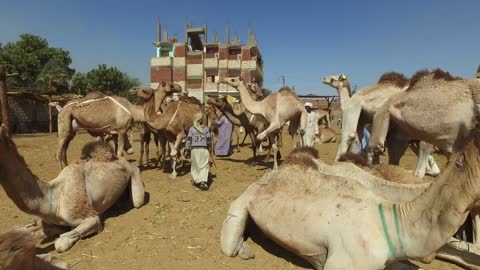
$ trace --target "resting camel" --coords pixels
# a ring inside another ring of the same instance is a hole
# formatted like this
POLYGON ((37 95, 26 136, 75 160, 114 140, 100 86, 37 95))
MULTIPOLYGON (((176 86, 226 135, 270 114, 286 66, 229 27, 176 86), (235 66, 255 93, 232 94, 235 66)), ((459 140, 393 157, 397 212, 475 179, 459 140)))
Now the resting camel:
POLYGON ((129 154, 133 153, 133 149, 128 141, 127 132, 131 127, 134 122, 144 122, 143 107, 134 105, 124 98, 116 96, 107 96, 99 92, 94 92, 88 94, 83 98, 70 101, 61 109, 58 115, 58 136, 59 140, 56 157, 61 169, 68 165, 67 158, 67 151, 70 141, 76 136, 76 131, 72 126, 73 121, 86 130, 91 134, 95 136, 102 136, 105 134, 118 134, 118 144, 117 155, 122 156, 125 145, 129 154))
POLYGON ((82 150, 82 160, 75 162, 64 168, 56 178, 48 182, 42 181, 30 171, 22 156, 18 152, 16 145, 7 134, 7 129, 3 124, 0 128, 0 183, 9 197, 23 212, 40 217, 45 228, 59 226, 73 227, 74 229, 60 235, 55 242, 55 248, 59 253, 68 250, 80 239, 101 231, 102 227, 100 216, 113 205, 129 186, 130 188, 134 207, 141 207, 144 202, 144 188, 139 169, 131 164, 122 157, 116 157, 113 150, 109 144, 101 141, 86 144, 82 150))
POLYGON ((319 127, 319 132, 317 136, 320 144, 325 143, 333 143, 337 142, 337 138, 339 134, 336 133, 332 128, 328 127, 321 127, 320 129, 319 127))
POLYGON ((131 89, 129 93, 136 95, 144 100, 144 113, 146 122, 150 129, 163 133, 169 144, 171 151, 170 156, 172 160, 172 172, 169 177, 172 179, 176 178, 177 174, 176 168, 177 160, 177 156, 180 152, 179 150, 183 139, 186 138, 186 133, 193 124, 193 115, 198 112, 202 112, 202 107, 198 100, 194 100, 190 97, 187 99, 182 99, 170 102, 161 113, 156 110, 158 95, 172 91, 172 89, 182 89, 178 84, 167 83, 167 84, 160 85, 156 92, 151 89, 131 89))
POLYGON ((24 230, 13 230, 2 234, 0 234, 0 269, 5 270, 19 270, 23 269, 27 270, 49 270, 68 269, 68 265, 64 262, 54 256, 48 254, 36 255, 35 239, 31 233, 24 230))
POLYGON ((231 204, 221 232, 221 251, 228 256, 239 255, 243 258, 252 258, 253 254, 244 240, 244 231, 248 217, 252 218, 256 225, 268 236, 278 244, 307 260, 318 270, 349 269, 368 270, 383 269, 385 265, 397 260, 409 258, 427 262, 433 259, 435 252, 445 244, 465 220, 471 206, 480 200, 480 156, 478 141, 467 145, 464 155, 453 155, 454 160, 425 192, 408 202, 397 202, 381 197, 369 188, 353 179, 339 176, 322 174, 318 163, 313 155, 298 155, 286 159, 279 169, 266 174, 258 181, 249 186, 245 192, 231 204))
MULTIPOLYGON (((366 126, 372 123, 374 116, 385 103, 392 97, 398 94, 403 93, 408 86, 409 80, 402 74, 394 72, 389 72, 382 75, 377 83, 362 89, 353 95, 351 93, 350 82, 345 74, 328 76, 323 79, 323 83, 331 86, 337 89, 340 98, 342 113, 342 127, 341 138, 336 158, 337 160, 348 151, 351 146, 355 147, 363 138, 363 131, 366 126)), ((421 177, 425 176, 425 170, 432 176, 438 175, 439 169, 432 156, 431 157, 432 146, 422 143, 418 150, 419 158, 415 175, 421 177)), ((388 146, 389 150, 389 164, 393 164, 398 165, 401 158, 408 146, 408 142, 403 135, 395 129, 390 133, 388 146)))
POLYGON ((243 81, 238 77, 223 78, 221 82, 235 88, 240 92, 241 100, 245 107, 250 113, 263 116, 269 123, 268 128, 258 134, 256 139, 261 142, 269 134, 278 130, 285 125, 286 121, 290 121, 289 132, 292 136, 296 136, 298 130, 302 136, 306 126, 307 113, 302 102, 298 98, 291 90, 281 89, 278 93, 274 93, 266 97, 260 101, 255 101, 251 96, 250 91, 243 81))
MULTIPOLYGON (((215 98, 208 99, 208 104, 217 107, 228 119, 233 125, 238 126, 243 126, 245 130, 250 137, 252 146, 253 159, 254 164, 258 163, 256 159, 257 142, 255 139, 255 135, 265 130, 269 124, 266 119, 261 116, 253 114, 248 111, 244 109, 239 109, 235 110, 232 105, 228 103, 226 97, 219 97, 215 98)), ((274 169, 278 168, 277 156, 278 152, 277 141, 278 135, 278 131, 267 135, 269 140, 271 151, 272 149, 274 163, 273 167, 274 169)))
POLYGON ((325 124, 327 128, 331 126, 330 119, 330 115, 328 110, 325 110, 320 108, 316 108, 312 110, 315 114, 316 114, 319 126, 321 124, 325 124))

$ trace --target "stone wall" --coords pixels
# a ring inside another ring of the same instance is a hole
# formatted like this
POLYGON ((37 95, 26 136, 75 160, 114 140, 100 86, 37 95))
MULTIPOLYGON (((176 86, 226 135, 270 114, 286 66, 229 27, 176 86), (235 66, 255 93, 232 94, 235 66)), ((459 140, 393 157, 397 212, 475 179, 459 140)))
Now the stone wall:
MULTIPOLYGON (((49 130, 48 104, 36 100, 18 96, 8 96, 9 106, 9 113, 11 129, 13 133, 25 133, 48 132, 49 130)), ((58 111, 54 108, 52 108, 53 128, 55 132, 57 128, 57 117, 58 111)), ((0 112, 0 120, 3 118, 0 112)))

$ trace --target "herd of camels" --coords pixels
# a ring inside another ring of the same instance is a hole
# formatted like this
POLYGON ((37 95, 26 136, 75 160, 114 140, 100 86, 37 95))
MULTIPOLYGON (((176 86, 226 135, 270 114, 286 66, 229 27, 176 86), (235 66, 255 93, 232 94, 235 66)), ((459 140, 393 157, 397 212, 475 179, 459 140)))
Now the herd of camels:
MULTIPOLYGON (((398 260, 411 259, 429 263, 436 257, 458 264, 466 269, 478 269, 480 264, 480 133, 478 128, 480 109, 480 66, 474 79, 455 77, 440 69, 418 71, 409 79, 397 72, 383 73, 378 82, 352 94, 348 77, 343 74, 324 77, 323 82, 338 90, 342 113, 342 129, 336 161, 331 164, 321 161, 315 148, 301 146, 307 115, 304 105, 291 89, 283 89, 262 99, 258 97, 256 85, 246 83, 237 77, 224 78, 221 82, 238 89, 241 99, 240 104, 233 104, 224 97, 210 98, 205 106, 184 92, 178 84, 163 82, 156 89, 135 87, 130 90, 144 104, 134 105, 124 98, 94 91, 81 98, 68 102, 58 113, 58 147, 56 157, 61 169, 57 177, 49 181, 40 180, 28 167, 4 125, 0 126, 0 182, 9 198, 23 211, 41 219, 23 227, 0 235, 0 269, 67 269, 68 265, 51 255, 36 255, 34 232, 54 241, 57 252, 67 252, 78 240, 102 231, 100 216, 114 204, 126 190, 130 193, 134 208, 145 204, 145 189, 139 168, 126 160, 122 155, 133 151, 127 134, 135 123, 143 123, 141 134, 142 149, 152 133, 163 153, 157 155, 157 162, 165 165, 167 147, 171 162, 171 178, 175 178, 186 132, 193 124, 193 114, 203 112, 206 126, 214 129, 213 121, 222 113, 236 126, 242 126, 250 137, 255 165, 257 147, 266 138, 274 157, 273 170, 251 185, 231 204, 220 232, 220 247, 223 255, 251 260, 255 256, 245 240, 246 223, 251 218, 264 234, 281 246, 305 259, 317 270, 347 269, 372 270, 388 268, 398 260), (80 126, 94 136, 115 141, 115 150, 104 140, 93 141, 83 146, 79 160, 67 164, 67 148, 80 126), (281 129, 286 123, 295 147, 279 167, 277 163, 281 129), (409 145, 418 155, 417 168, 413 174, 397 166, 409 145), (471 243, 451 241, 465 222, 471 222, 471 243), (441 173, 432 155, 435 147, 446 155, 449 161, 441 173), (358 154, 351 153, 362 139, 365 127, 372 133, 367 146, 358 154), (379 156, 388 148, 388 164, 379 164, 379 156), (166 102, 172 94, 179 94, 179 99, 166 102), (421 178, 426 174, 436 176, 434 181, 421 178)), ((329 124, 328 111, 316 110, 317 115, 329 124)))

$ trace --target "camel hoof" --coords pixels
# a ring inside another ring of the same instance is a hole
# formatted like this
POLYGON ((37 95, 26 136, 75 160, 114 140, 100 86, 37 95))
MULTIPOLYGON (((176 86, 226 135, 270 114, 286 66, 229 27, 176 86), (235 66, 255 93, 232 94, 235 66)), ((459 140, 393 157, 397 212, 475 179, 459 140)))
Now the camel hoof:
POLYGON ((126 151, 127 154, 130 155, 134 153, 134 151, 133 147, 127 150, 126 151))
POLYGON ((76 241, 71 239, 67 237, 59 237, 54 243, 56 251, 60 253, 64 252, 68 250, 73 246, 76 241))
POLYGON ((170 179, 172 180, 176 178, 177 174, 175 173, 171 173, 169 176, 170 179))
POLYGON ((249 246, 246 242, 243 242, 242 245, 241 249, 239 251, 238 256, 242 259, 247 260, 255 258, 255 257, 254 253, 251 250, 249 246))

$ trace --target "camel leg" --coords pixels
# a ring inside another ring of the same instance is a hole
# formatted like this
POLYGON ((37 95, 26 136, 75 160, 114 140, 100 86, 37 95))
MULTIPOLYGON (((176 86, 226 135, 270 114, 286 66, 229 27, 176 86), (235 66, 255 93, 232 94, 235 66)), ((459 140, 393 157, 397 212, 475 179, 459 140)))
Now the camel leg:
POLYGON ((182 141, 184 137, 184 132, 177 134, 176 139, 177 140, 173 143, 168 142, 171 148, 171 152, 170 154, 172 161, 172 172, 169 177, 171 179, 175 179, 177 175, 176 166, 177 160, 178 150, 182 141))
POLYGON ((479 256, 475 253, 469 248, 463 250, 459 249, 448 243, 439 249, 436 254, 436 258, 445 261, 456 264, 456 265, 460 266, 465 269, 472 270, 477 270, 480 265, 479 262, 479 256), (470 250, 470 252, 467 251, 470 250))
POLYGON ((35 264, 36 268, 34 269, 51 269, 49 270, 57 269, 55 270, 62 269, 69 269, 68 264, 55 256, 51 254, 37 254, 35 264))
POLYGON ((357 140, 357 131, 356 133, 358 123, 362 108, 361 103, 351 100, 347 107, 343 113, 342 120, 342 127, 341 138, 335 161, 338 161, 342 155, 346 154, 351 144, 357 140))
MULTIPOLYGON (((140 151, 139 162, 139 166, 143 166, 143 159, 145 143, 145 138, 144 133, 140 133, 139 140, 140 138, 140 151)), ((147 167, 148 165, 148 158, 147 160, 147 167)))
MULTIPOLYGON (((124 148, 123 148, 128 155, 130 155, 134 153, 134 149, 131 144, 128 136, 128 130, 125 134, 124 148)), ((148 161, 147 162, 148 164, 148 161)))
POLYGON ((153 133, 154 142, 155 146, 155 153, 156 157, 155 166, 156 168, 158 165, 158 163, 161 157, 160 158, 159 141, 159 137, 157 133, 153 133))
POLYGON ((119 130, 118 133, 118 143, 117 156, 123 156, 124 146, 125 146, 125 142, 127 135, 127 131, 125 130, 119 130))
POLYGON ((388 147, 389 164, 395 165, 399 165, 401 157, 403 156, 408 147, 408 142, 403 139, 392 139, 393 143, 388 143, 389 149, 388 147))
POLYGON ((478 207, 474 207, 470 212, 470 218, 472 219, 473 231, 473 242, 476 246, 480 248, 480 208, 478 207))
POLYGON ((222 226, 220 239, 221 243, 221 251, 225 256, 234 257, 238 255, 243 259, 249 259, 254 258, 254 254, 253 254, 244 240, 244 233, 249 214, 248 213, 248 204, 250 200, 254 195, 258 187, 256 182, 248 187, 246 191, 242 193, 242 195, 232 202, 229 209, 227 217, 224 221, 222 226))
POLYGON ((431 154, 433 150, 433 145, 427 143, 422 141, 420 141, 418 149, 418 158, 417 165, 415 173, 415 176, 422 178, 425 176, 426 168, 429 162, 429 157, 431 157, 431 154))
POLYGON ((102 230, 101 222, 99 216, 93 216, 84 219, 76 228, 68 232, 61 235, 55 242, 55 248, 57 252, 62 252, 66 251, 72 247, 78 240, 85 237, 98 232, 102 230))
POLYGON ((60 168, 62 169, 67 166, 68 166, 67 156, 67 152, 70 142, 72 141, 76 134, 75 132, 71 132, 73 133, 69 133, 59 142, 60 146, 59 145, 60 151, 60 168))
POLYGON ((159 143, 161 150, 161 157, 159 162, 163 165, 164 168, 166 168, 166 157, 167 145, 167 141, 164 135, 159 133, 158 136, 159 136, 158 141, 159 139, 159 143))
POLYGON ((426 174, 427 174, 431 176, 437 176, 440 174, 440 170, 437 163, 436 162, 432 154, 429 154, 427 158, 426 174))
POLYGON ((267 129, 262 132, 261 133, 257 135, 257 140, 260 142, 262 142, 267 135, 279 129, 280 127, 279 123, 277 122, 272 122, 267 129))
POLYGON ((277 159, 278 149, 276 141, 277 136, 278 135, 273 133, 269 135, 269 136, 271 147, 273 154, 273 158, 274 162, 273 166, 273 170, 277 170, 278 168, 278 163, 277 159))
POLYGON ((252 132, 248 132, 249 137, 250 136, 252 148, 253 156, 253 164, 256 165, 257 165, 257 158, 256 154, 257 148, 257 143, 255 139, 254 133, 252 132))
POLYGON ((141 177, 139 168, 133 165, 130 165, 133 171, 130 184, 131 186, 131 195, 134 207, 139 208, 144 205, 145 192, 144 189, 144 184, 141 177))
MULTIPOLYGON (((389 129, 390 125, 390 113, 388 109, 389 108, 388 104, 382 107, 374 116, 373 120, 371 136, 367 145, 367 151, 370 161, 373 153, 383 153, 385 147, 385 143, 389 129)), ((395 132, 390 132, 391 136, 396 136, 395 132)))

